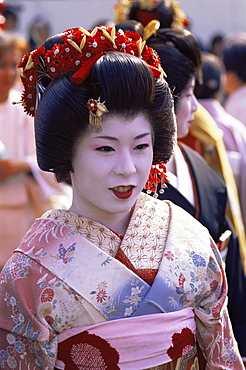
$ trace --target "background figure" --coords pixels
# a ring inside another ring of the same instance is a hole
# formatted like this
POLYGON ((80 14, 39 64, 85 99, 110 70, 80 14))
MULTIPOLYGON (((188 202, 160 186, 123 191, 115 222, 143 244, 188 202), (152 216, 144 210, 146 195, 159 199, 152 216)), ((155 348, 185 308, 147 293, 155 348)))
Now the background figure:
POLYGON ((246 127, 246 103, 245 105, 246 97, 246 32, 242 32, 233 35, 225 39, 225 43, 223 53, 223 60, 226 70, 225 79, 223 87, 225 93, 228 96, 225 102, 225 107, 226 111, 242 122, 246 127))
MULTIPOLYGON (((233 228, 226 217, 227 192, 225 184, 217 174, 210 168, 199 154, 179 141, 188 134, 189 128, 193 123, 194 114, 198 107, 198 103, 194 95, 195 80, 200 74, 201 60, 199 47, 197 41, 189 31, 183 30, 160 29, 156 33, 156 37, 152 37, 148 42, 149 46, 153 47, 158 53, 161 59, 162 66, 167 75, 167 81, 173 92, 175 104, 175 109, 177 120, 177 128, 178 144, 175 149, 173 156, 167 165, 169 182, 164 194, 159 196, 160 199, 168 199, 183 208, 207 227, 214 240, 220 245, 228 229, 232 232, 229 242, 226 258, 226 270, 228 281, 229 312, 231 317, 235 333, 242 355, 246 356, 246 344, 244 338, 246 323, 246 315, 244 311, 246 300, 246 281, 240 257, 238 238, 233 228)), ((222 254, 226 251, 221 250, 222 254)))
POLYGON ((6 21, 5 28, 6 26, 6 31, 13 36, 17 34, 17 32, 19 24, 19 13, 21 10, 21 6, 15 5, 11 5, 6 3, 6 1, 4 1, 3 4, 4 4, 3 9, 3 16, 5 17, 6 21))
POLYGON ((30 51, 31 51, 37 48, 42 45, 45 41, 51 34, 51 26, 48 20, 43 17, 38 15, 38 16, 34 17, 33 21, 32 22, 29 26, 28 33, 29 39, 28 39, 30 51))
POLYGON ((208 50, 211 53, 217 56, 221 59, 223 58, 223 54, 224 42, 225 36, 222 34, 216 34, 212 36, 209 43, 208 50))
POLYGON ((245 232, 240 204, 240 200, 235 179, 233 173, 226 151, 223 139, 223 134, 212 117, 206 109, 199 103, 196 111, 194 114, 194 120, 190 126, 188 134, 180 140, 201 154, 208 164, 222 177, 226 184, 228 194, 227 215, 235 230, 239 240, 241 258, 245 274, 246 272, 246 247, 245 232))
POLYGON ((115 25, 116 29, 117 30, 121 29, 124 31, 132 31, 137 33, 141 35, 142 38, 144 38, 144 27, 142 23, 135 20, 125 20, 127 21, 123 21, 115 25))
POLYGON ((159 20, 161 28, 181 28, 186 27, 190 24, 185 14, 181 8, 180 9, 180 4, 172 1, 163 0, 151 1, 138 0, 136 1, 119 0, 115 5, 115 24, 128 20, 133 20, 137 21, 141 23, 145 26, 152 20, 159 20))
POLYGON ((143 369, 203 368, 205 361, 208 368, 233 367, 242 370, 243 366, 226 309, 227 291, 225 275, 220 254, 207 229, 182 209, 170 202, 163 202, 142 192, 143 187, 155 187, 158 173, 161 186, 165 186, 165 164, 172 155, 176 139, 176 125, 172 95, 163 74, 157 54, 143 42, 138 33, 116 32, 114 28, 103 26, 90 31, 80 28, 69 29, 51 38, 37 51, 21 59, 22 77, 25 88, 23 99, 27 112, 35 117, 38 164, 43 170, 54 173, 59 181, 70 179, 73 191, 71 208, 48 211, 36 221, 23 239, 19 248, 6 264, 0 276, 0 350, 3 366, 34 369, 37 364, 43 368, 101 368, 116 369, 120 368, 143 369), (36 95, 36 86, 42 94, 36 111, 28 94, 36 95), (31 75, 38 82, 37 86, 29 84, 31 75), (48 73, 44 75, 42 65, 48 73))
POLYGON ((223 131, 223 139, 228 156, 236 182, 238 190, 245 229, 246 229, 246 160, 245 156, 246 148, 246 127, 237 119, 225 111, 220 102, 222 82, 225 70, 221 59, 214 55, 209 53, 202 53, 202 60, 203 80, 203 84, 196 83, 195 94, 199 101, 203 106, 211 115, 220 129, 223 131))
POLYGON ((33 119, 27 116, 23 111, 23 107, 19 104, 13 106, 11 102, 19 102, 21 97, 21 93, 13 88, 15 84, 17 75, 17 64, 20 58, 19 48, 15 43, 15 39, 2 30, 0 33, 0 138, 5 148, 4 157, 0 159, 0 238, 1 242, 0 251, 0 267, 1 269, 19 243, 21 239, 31 225, 35 218, 41 216, 44 211, 49 209, 54 205, 51 201, 51 197, 57 194, 62 194, 65 189, 65 185, 58 185, 55 181, 52 175, 44 173, 38 169, 36 161, 36 154, 34 138, 34 128, 33 119))
POLYGON ((5 30, 6 30, 6 18, 2 15, 4 14, 2 14, 5 7, 5 3, 3 1, 1 2, 0 3, 0 29, 5 30))

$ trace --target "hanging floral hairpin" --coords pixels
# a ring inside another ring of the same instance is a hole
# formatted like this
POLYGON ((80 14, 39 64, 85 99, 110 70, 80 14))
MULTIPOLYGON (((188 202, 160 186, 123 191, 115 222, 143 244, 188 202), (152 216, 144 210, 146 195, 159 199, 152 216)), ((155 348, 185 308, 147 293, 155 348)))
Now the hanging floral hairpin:
POLYGON ((169 181, 166 174, 166 167, 164 163, 157 163, 153 165, 152 165, 149 176, 146 183, 144 187, 145 190, 147 190, 147 194, 152 194, 153 192, 153 198, 158 198, 158 188, 158 184, 160 184, 160 188, 159 193, 163 194, 165 190, 165 188, 167 188, 166 182, 170 182, 169 181))
POLYGON ((102 117, 104 113, 108 112, 108 110, 104 103, 100 103, 100 98, 97 100, 93 99, 89 99, 87 103, 87 107, 89 110, 89 123, 92 129, 97 132, 102 130, 101 129, 102 121, 102 117))

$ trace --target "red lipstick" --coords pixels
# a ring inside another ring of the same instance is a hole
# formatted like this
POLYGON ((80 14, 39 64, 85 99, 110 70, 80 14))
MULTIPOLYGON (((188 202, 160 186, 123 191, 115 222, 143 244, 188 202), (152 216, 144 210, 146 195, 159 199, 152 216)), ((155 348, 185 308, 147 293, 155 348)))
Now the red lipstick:
POLYGON ((119 186, 111 189, 116 197, 120 199, 129 199, 127 198, 131 197, 133 190, 133 186, 119 186))

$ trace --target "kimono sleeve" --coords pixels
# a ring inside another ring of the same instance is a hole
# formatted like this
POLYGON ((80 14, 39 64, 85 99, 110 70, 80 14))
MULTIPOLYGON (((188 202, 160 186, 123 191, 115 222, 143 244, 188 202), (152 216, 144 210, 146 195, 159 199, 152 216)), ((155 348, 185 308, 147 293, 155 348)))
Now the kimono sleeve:
POLYGON ((227 284, 224 270, 219 251, 211 238, 211 252, 207 267, 208 284, 206 287, 206 291, 201 301, 196 306, 195 310, 197 329, 197 337, 199 345, 207 362, 207 366, 206 369, 216 370, 224 368, 242 370, 244 369, 242 361, 233 332, 227 309, 227 284))
MULTIPOLYGON (((40 299, 40 290, 36 283, 42 275, 40 273, 40 265, 23 254, 18 253, 14 253, 3 269, 0 276, 0 367, 7 369, 43 369, 50 370, 54 368, 57 350, 57 338, 55 333, 49 325, 47 320, 40 320, 39 306, 38 303, 40 299)), ((49 303, 48 294, 45 299, 49 303)), ((48 310, 48 304, 46 308, 48 310)))

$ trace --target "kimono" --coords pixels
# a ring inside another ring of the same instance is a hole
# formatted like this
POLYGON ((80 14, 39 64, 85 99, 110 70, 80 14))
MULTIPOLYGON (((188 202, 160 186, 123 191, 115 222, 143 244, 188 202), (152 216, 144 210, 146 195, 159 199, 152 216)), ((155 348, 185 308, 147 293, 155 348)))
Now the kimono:
POLYGON ((74 213, 63 210, 49 211, 36 221, 4 268, 0 276, 0 327, 0 366, 7 369, 106 369, 202 369, 198 348, 206 363, 206 369, 244 369, 227 315, 226 302, 227 286, 219 251, 205 228, 181 208, 168 201, 163 202, 141 192, 136 202, 126 233, 122 237, 101 224, 74 213))

